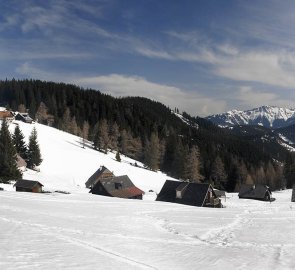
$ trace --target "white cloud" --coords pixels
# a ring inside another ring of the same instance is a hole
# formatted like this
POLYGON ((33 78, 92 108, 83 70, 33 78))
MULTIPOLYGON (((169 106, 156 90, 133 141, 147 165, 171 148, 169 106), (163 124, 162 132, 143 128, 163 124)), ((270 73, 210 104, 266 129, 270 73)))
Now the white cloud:
POLYGON ((73 81, 76 84, 97 89, 102 89, 103 92, 120 97, 123 96, 139 96, 158 101, 172 108, 177 107, 181 110, 184 110, 190 114, 204 116, 213 113, 221 112, 225 110, 225 102, 222 100, 216 100, 212 98, 201 95, 195 92, 189 92, 176 87, 151 82, 141 77, 133 76, 127 76, 116 74, 111 74, 111 75, 92 77, 81 78, 73 81))
POLYGON ((235 98, 241 104, 248 108, 258 107, 264 105, 272 105, 286 107, 292 107, 294 106, 294 102, 290 100, 286 100, 281 98, 276 94, 274 93, 256 90, 249 86, 241 86, 238 91, 235 98))
POLYGON ((295 78, 293 72, 295 68, 295 63, 290 60, 295 58, 292 53, 279 52, 275 53, 259 52, 251 52, 247 53, 241 53, 234 57, 224 59, 217 64, 214 69, 216 74, 233 80, 240 81, 248 81, 289 88, 295 87, 295 78))

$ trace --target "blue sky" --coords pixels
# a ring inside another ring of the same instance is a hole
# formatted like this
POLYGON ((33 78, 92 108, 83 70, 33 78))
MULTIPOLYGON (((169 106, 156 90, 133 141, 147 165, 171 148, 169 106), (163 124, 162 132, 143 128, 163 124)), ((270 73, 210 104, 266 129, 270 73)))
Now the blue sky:
POLYGON ((263 105, 273 105, 289 107, 295 107, 295 1, 291 0, 142 0, 28 0, 24 1, 12 0, 0 0, 0 70, 1 78, 29 78, 72 83, 85 87, 90 87, 115 96, 143 96, 162 102, 172 108, 176 107, 193 115, 204 116, 233 109, 248 109, 263 105))

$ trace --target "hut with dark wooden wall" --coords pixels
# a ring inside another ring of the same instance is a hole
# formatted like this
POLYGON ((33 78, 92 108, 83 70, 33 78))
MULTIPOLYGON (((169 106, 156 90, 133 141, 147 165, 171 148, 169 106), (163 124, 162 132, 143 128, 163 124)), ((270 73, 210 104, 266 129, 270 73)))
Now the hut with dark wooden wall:
POLYGON ((86 188, 93 188, 98 181, 105 178, 110 178, 114 177, 114 174, 108 169, 104 166, 101 166, 86 182, 85 184, 86 188))
POLYGON ((43 186, 40 182, 36 181, 29 180, 25 180, 21 179, 23 180, 18 180, 14 185, 16 189, 16 191, 27 192, 41 193, 42 192, 42 188, 43 186))
POLYGON ((104 178, 100 179, 92 188, 90 192, 93 194, 101 195, 106 196, 123 198, 134 199, 142 199, 144 192, 135 186, 126 174, 123 176, 104 178))
POLYGON ((163 186, 160 192, 157 197, 156 201, 163 201, 167 202, 178 203, 187 205, 203 207, 214 207, 218 208, 223 207, 220 200, 215 193, 212 186, 207 183, 198 183, 182 182, 170 180, 167 180, 163 186))
POLYGON ((15 120, 18 120, 26 123, 30 123, 30 125, 33 121, 33 120, 29 115, 28 113, 17 113, 15 117, 15 120))
POLYGON ((270 189, 267 185, 259 184, 253 185, 243 184, 241 187, 238 195, 240 199, 250 199, 266 201, 273 201, 276 199, 272 198, 272 193, 270 189))
POLYGON ((295 202, 295 184, 293 185, 292 194, 291 201, 294 202, 295 202))

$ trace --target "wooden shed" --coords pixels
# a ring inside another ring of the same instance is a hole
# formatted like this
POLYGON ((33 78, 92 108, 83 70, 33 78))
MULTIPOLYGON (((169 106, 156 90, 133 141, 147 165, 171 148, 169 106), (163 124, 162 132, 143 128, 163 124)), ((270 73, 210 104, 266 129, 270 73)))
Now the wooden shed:
POLYGON ((26 123, 30 123, 30 125, 33 121, 33 120, 29 115, 28 113, 17 113, 15 117, 15 119, 26 123))
POLYGON ((272 198, 272 193, 270 189, 267 185, 259 184, 253 185, 243 184, 241 187, 238 195, 240 199, 250 199, 266 201, 273 201, 276 199, 272 198))
POLYGON ((114 177, 114 174, 108 169, 104 166, 101 166, 86 182, 85 184, 86 188, 90 188, 90 189, 95 186, 95 185, 99 180, 107 178, 111 178, 114 177))
POLYGON ((291 201, 294 202, 295 202, 295 184, 293 185, 292 194, 291 201))
POLYGON ((123 198, 134 199, 142 199, 144 192, 135 186, 126 174, 122 176, 107 178, 100 179, 93 187, 90 192, 93 194, 101 195, 106 196, 123 198))
POLYGON ((28 192, 41 193, 43 185, 39 182, 38 181, 26 180, 20 179, 22 180, 18 180, 14 185, 16 189, 16 191, 24 192, 28 192))
POLYGON ((219 208, 223 206, 222 205, 220 200, 215 193, 212 186, 208 183, 198 183, 182 182, 170 180, 167 180, 163 186, 160 192, 157 197, 156 201, 162 201, 182 204, 203 207, 215 207, 219 208))

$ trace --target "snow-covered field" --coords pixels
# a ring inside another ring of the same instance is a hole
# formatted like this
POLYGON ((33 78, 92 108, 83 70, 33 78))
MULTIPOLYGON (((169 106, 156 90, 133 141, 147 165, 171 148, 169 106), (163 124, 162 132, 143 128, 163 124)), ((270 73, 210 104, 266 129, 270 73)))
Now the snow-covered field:
MULTIPOLYGON (((123 163, 116 162, 112 154, 106 156, 90 149, 81 149, 77 137, 44 126, 36 125, 44 161, 40 173, 27 172, 23 178, 34 178, 42 182, 47 190, 63 189, 72 194, 49 193, 41 194, 14 192, 12 186, 0 185, 6 189, 0 193, 0 269, 215 269, 295 269, 295 203, 290 202, 291 194, 290 190, 273 193, 276 199, 273 203, 238 199, 237 194, 227 194, 225 208, 220 209, 202 208, 152 201, 153 197, 148 192, 143 201, 112 198, 89 194, 83 184, 99 165, 105 165, 117 175, 128 174, 135 184, 147 192, 150 188, 158 192, 167 177, 163 174, 147 171, 127 164, 135 161, 124 159, 123 163)), ((30 133, 32 126, 20 123, 21 128, 26 136, 30 133)))

